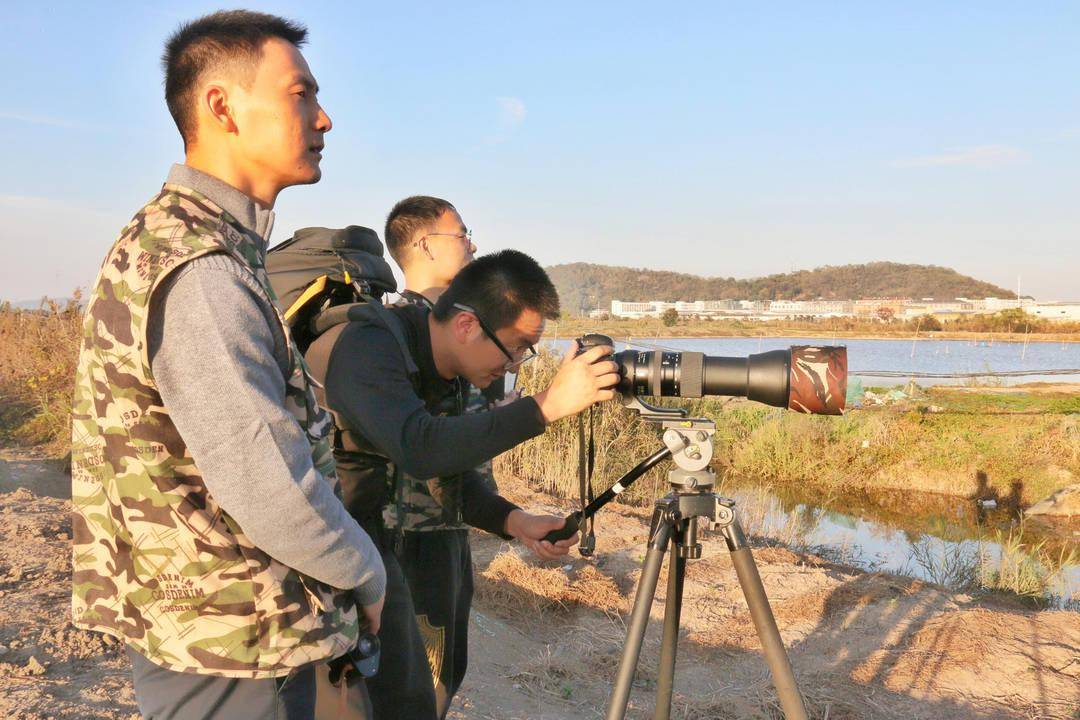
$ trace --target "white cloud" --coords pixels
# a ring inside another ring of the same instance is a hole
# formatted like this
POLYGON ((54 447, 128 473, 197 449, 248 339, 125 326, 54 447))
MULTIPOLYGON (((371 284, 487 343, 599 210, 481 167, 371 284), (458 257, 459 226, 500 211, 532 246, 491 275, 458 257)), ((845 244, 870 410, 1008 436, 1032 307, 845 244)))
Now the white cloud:
POLYGON ((1019 148, 1003 145, 983 145, 955 149, 947 153, 896 160, 890 163, 891 168, 968 167, 982 169, 988 169, 1020 163, 1028 159, 1028 154, 1019 148))
POLYGON ((524 102, 520 99, 515 97, 498 97, 498 101, 500 108, 500 121, 503 126, 513 126, 520 125, 524 120, 526 116, 526 110, 524 102))
POLYGON ((527 113, 524 102, 520 98, 509 96, 496 97, 498 108, 498 114, 493 132, 482 143, 488 146, 503 144, 516 129, 523 124, 527 113))
POLYGON ((0 194, 0 206, 15 208, 42 209, 53 208, 59 207, 60 203, 52 199, 44 197, 18 195, 0 194))
POLYGON ((30 124, 61 128, 78 129, 85 129, 87 126, 83 123, 68 120, 60 118, 56 118, 6 111, 0 111, 0 120, 11 120, 30 124))

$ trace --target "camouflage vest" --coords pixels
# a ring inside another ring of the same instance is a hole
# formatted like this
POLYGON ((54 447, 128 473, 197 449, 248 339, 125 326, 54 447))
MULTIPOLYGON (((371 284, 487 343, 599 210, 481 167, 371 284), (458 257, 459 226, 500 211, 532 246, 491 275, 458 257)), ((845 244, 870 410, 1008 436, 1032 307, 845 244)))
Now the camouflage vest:
MULTIPOLYGON (((334 589, 279 563, 257 548, 207 491, 199 470, 163 405, 149 367, 146 338, 148 311, 154 291, 168 275, 187 261, 209 253, 226 252, 248 268, 273 300, 264 270, 262 242, 202 194, 168 183, 125 227, 103 263, 86 311, 73 408, 72 482, 73 524, 73 624, 116 636, 162 667, 172 670, 239 678, 273 678, 310 662, 340 655, 356 643, 358 631, 357 613, 350 591, 334 589)), ((290 366, 285 403, 308 435, 316 468, 336 487, 333 460, 326 437, 331 422, 315 401, 303 361, 290 340, 290 366)))
MULTIPOLYGON (((424 532, 469 529, 463 520, 461 493, 461 475, 424 479, 418 479, 400 470, 396 473, 393 500, 384 506, 382 516, 384 527, 393 530, 399 528, 408 532, 424 532)), ((428 408, 432 414, 438 416, 455 416, 463 413, 463 405, 459 392, 445 398, 435 407, 428 408)))

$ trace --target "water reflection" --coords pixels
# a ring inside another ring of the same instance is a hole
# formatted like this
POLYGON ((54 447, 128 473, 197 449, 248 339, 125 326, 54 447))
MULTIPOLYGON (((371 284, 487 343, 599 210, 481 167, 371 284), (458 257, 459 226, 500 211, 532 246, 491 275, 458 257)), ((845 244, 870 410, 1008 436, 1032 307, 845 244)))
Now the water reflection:
POLYGON ((812 550, 830 558, 869 570, 902 574, 965 592, 1001 587, 1053 607, 1080 610, 1080 522, 1050 524, 1019 520, 1019 491, 995 498, 996 508, 974 500, 925 493, 890 491, 837 494, 827 498, 802 496, 791 488, 765 490, 746 483, 729 481, 720 492, 737 500, 742 522, 749 533, 767 536, 790 546, 812 550))

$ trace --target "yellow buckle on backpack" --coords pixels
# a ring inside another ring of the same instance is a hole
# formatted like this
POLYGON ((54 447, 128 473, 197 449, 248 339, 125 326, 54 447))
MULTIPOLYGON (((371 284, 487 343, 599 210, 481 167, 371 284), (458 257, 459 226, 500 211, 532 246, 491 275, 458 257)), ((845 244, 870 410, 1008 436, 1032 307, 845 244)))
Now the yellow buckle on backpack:
POLYGON ((317 278, 297 299, 284 314, 286 322, 307 303, 312 298, 325 290, 328 277, 324 275, 317 278))

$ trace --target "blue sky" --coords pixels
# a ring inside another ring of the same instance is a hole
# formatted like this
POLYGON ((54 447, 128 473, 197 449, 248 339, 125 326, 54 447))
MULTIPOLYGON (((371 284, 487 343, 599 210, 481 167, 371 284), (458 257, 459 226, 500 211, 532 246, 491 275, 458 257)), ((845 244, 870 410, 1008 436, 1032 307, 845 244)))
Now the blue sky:
MULTIPOLYGON (((737 277, 875 260, 938 264, 1011 288, 1045 299, 1080 298, 1080 42, 1080 3, 700 3, 353 3, 273 2, 247 6, 300 19, 311 28, 308 58, 335 126, 328 136, 321 184, 286 190, 278 200, 275 242, 308 225, 381 224, 394 201, 413 193, 441 195, 458 205, 482 252, 507 247, 523 249, 545 264, 582 261, 737 277)), ((7 3, 0 52, 0 229, 0 298, 27 299, 89 285, 115 233, 156 189, 183 150, 162 98, 159 56, 163 40, 178 22, 218 8, 219 3, 7 3)))

